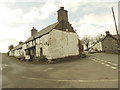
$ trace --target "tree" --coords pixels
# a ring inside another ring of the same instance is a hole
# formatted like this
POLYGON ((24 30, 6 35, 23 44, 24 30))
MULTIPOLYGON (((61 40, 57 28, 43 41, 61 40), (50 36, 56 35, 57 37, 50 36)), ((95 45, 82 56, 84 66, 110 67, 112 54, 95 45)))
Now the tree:
POLYGON ((12 45, 11 45, 9 46, 9 50, 11 50, 15 47, 12 45))
POLYGON ((102 34, 100 34, 96 36, 95 39, 96 42, 100 40, 106 36, 102 34))
POLYGON ((84 45, 85 45, 87 50, 88 50, 88 49, 90 45, 90 41, 91 41, 90 37, 86 35, 87 36, 83 37, 82 41, 84 45))

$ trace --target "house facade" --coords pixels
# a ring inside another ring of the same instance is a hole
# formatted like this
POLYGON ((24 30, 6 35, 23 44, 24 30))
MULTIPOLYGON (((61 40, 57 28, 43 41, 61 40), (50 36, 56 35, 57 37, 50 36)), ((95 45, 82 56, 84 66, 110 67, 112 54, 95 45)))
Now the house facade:
POLYGON ((95 45, 92 46, 93 49, 100 51, 109 52, 113 53, 117 53, 118 51, 118 40, 115 36, 114 38, 114 35, 112 35, 108 32, 110 31, 106 31, 106 36, 95 44, 95 45))
POLYGON ((102 44, 102 42, 100 41, 98 42, 92 46, 93 49, 99 51, 103 51, 102 44))
POLYGON ((15 49, 14 52, 15 56, 23 54, 27 60, 28 59, 30 58, 33 59, 39 57, 45 56, 48 60, 52 60, 54 59, 67 57, 72 56, 77 56, 81 54, 83 50, 82 51, 82 46, 80 42, 79 38, 72 26, 69 22, 68 19, 67 11, 63 9, 65 8, 63 7, 62 7, 57 11, 58 17, 58 22, 54 23, 55 24, 50 25, 43 29, 38 32, 38 30, 37 29, 33 27, 31 31, 31 37, 27 39, 24 43, 24 44, 21 45, 19 49, 15 49), (20 52, 20 54, 17 53, 20 52))
POLYGON ((117 52, 118 50, 117 38, 113 37, 109 32, 106 32, 106 36, 102 41, 102 47, 103 51, 108 52, 117 52))

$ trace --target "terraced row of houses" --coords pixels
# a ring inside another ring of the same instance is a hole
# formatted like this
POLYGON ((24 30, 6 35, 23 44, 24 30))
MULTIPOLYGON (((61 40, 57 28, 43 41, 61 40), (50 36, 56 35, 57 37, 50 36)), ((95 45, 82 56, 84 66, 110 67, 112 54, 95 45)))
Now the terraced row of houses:
POLYGON ((43 29, 39 31, 35 28, 33 27, 31 30, 31 37, 30 37, 24 42, 19 42, 19 45, 15 46, 13 49, 9 50, 9 56, 13 56, 17 57, 21 55, 22 55, 26 58, 24 59, 33 59, 33 58, 45 56, 48 60, 52 60, 54 59, 67 57, 72 56, 80 56, 83 51, 83 47, 79 38, 77 34, 70 23, 69 23, 68 19, 67 10, 64 9, 64 7, 59 7, 61 8, 57 11, 58 17, 58 21, 55 23, 51 25, 50 25, 43 29))

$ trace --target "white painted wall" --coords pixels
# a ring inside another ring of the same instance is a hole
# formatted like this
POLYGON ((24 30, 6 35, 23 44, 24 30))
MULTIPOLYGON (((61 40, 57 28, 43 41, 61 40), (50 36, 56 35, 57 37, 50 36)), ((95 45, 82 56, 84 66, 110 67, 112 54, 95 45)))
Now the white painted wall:
POLYGON ((25 42, 22 46, 22 51, 24 56, 26 56, 25 50, 26 48, 26 44, 25 42))
POLYGON ((9 56, 14 56, 14 51, 12 50, 10 51, 9 52, 9 56))
MULTIPOLYGON (((43 50, 43 55, 47 57, 49 59, 53 59, 65 57, 70 56, 79 55, 78 39, 78 35, 76 33, 63 31, 57 30, 53 29, 55 30, 53 30, 48 34, 45 35, 41 37, 36 39, 36 56, 39 57, 40 55, 40 50, 41 46, 43 50)), ((24 46, 24 50, 26 48, 24 44, 23 48, 24 46)), ((30 42, 29 44, 31 44, 30 42)))
POLYGON ((57 30, 55 30, 55 29, 51 31, 49 35, 49 42, 48 40, 49 46, 48 45, 49 52, 48 59, 52 59, 65 57, 70 56, 79 55, 78 39, 78 37, 76 33, 63 31, 57 30))
POLYGON ((36 56, 40 56, 40 48, 44 49, 43 50, 43 55, 48 57, 50 53, 49 54, 48 48, 48 44, 49 34, 47 34, 41 37, 36 39, 36 56))
POLYGON ((20 49, 16 49, 15 51, 14 49, 14 56, 16 56, 16 57, 20 55, 19 51, 20 53, 20 49))
POLYGON ((14 50, 14 56, 16 57, 22 55, 24 55, 24 52, 23 47, 22 49, 18 49, 14 50))
POLYGON ((102 51, 102 44, 103 43, 100 42, 96 43, 93 47, 93 49, 97 49, 98 51, 102 51))

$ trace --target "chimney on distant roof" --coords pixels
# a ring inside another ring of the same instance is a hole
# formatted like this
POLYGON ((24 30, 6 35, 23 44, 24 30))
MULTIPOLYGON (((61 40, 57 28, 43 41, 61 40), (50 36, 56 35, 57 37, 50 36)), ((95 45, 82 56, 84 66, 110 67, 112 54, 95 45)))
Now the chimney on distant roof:
POLYGON ((23 43, 21 40, 19 43, 19 45, 23 43))
POLYGON ((108 31, 105 32, 107 36, 108 35, 111 33, 108 31))
POLYGON ((31 30, 31 36, 32 36, 37 33, 37 29, 35 29, 34 26, 31 30))
POLYGON ((68 20, 67 10, 64 10, 64 7, 59 7, 61 8, 57 11, 58 15, 58 22, 63 21, 61 20, 65 21, 69 21, 68 20))

